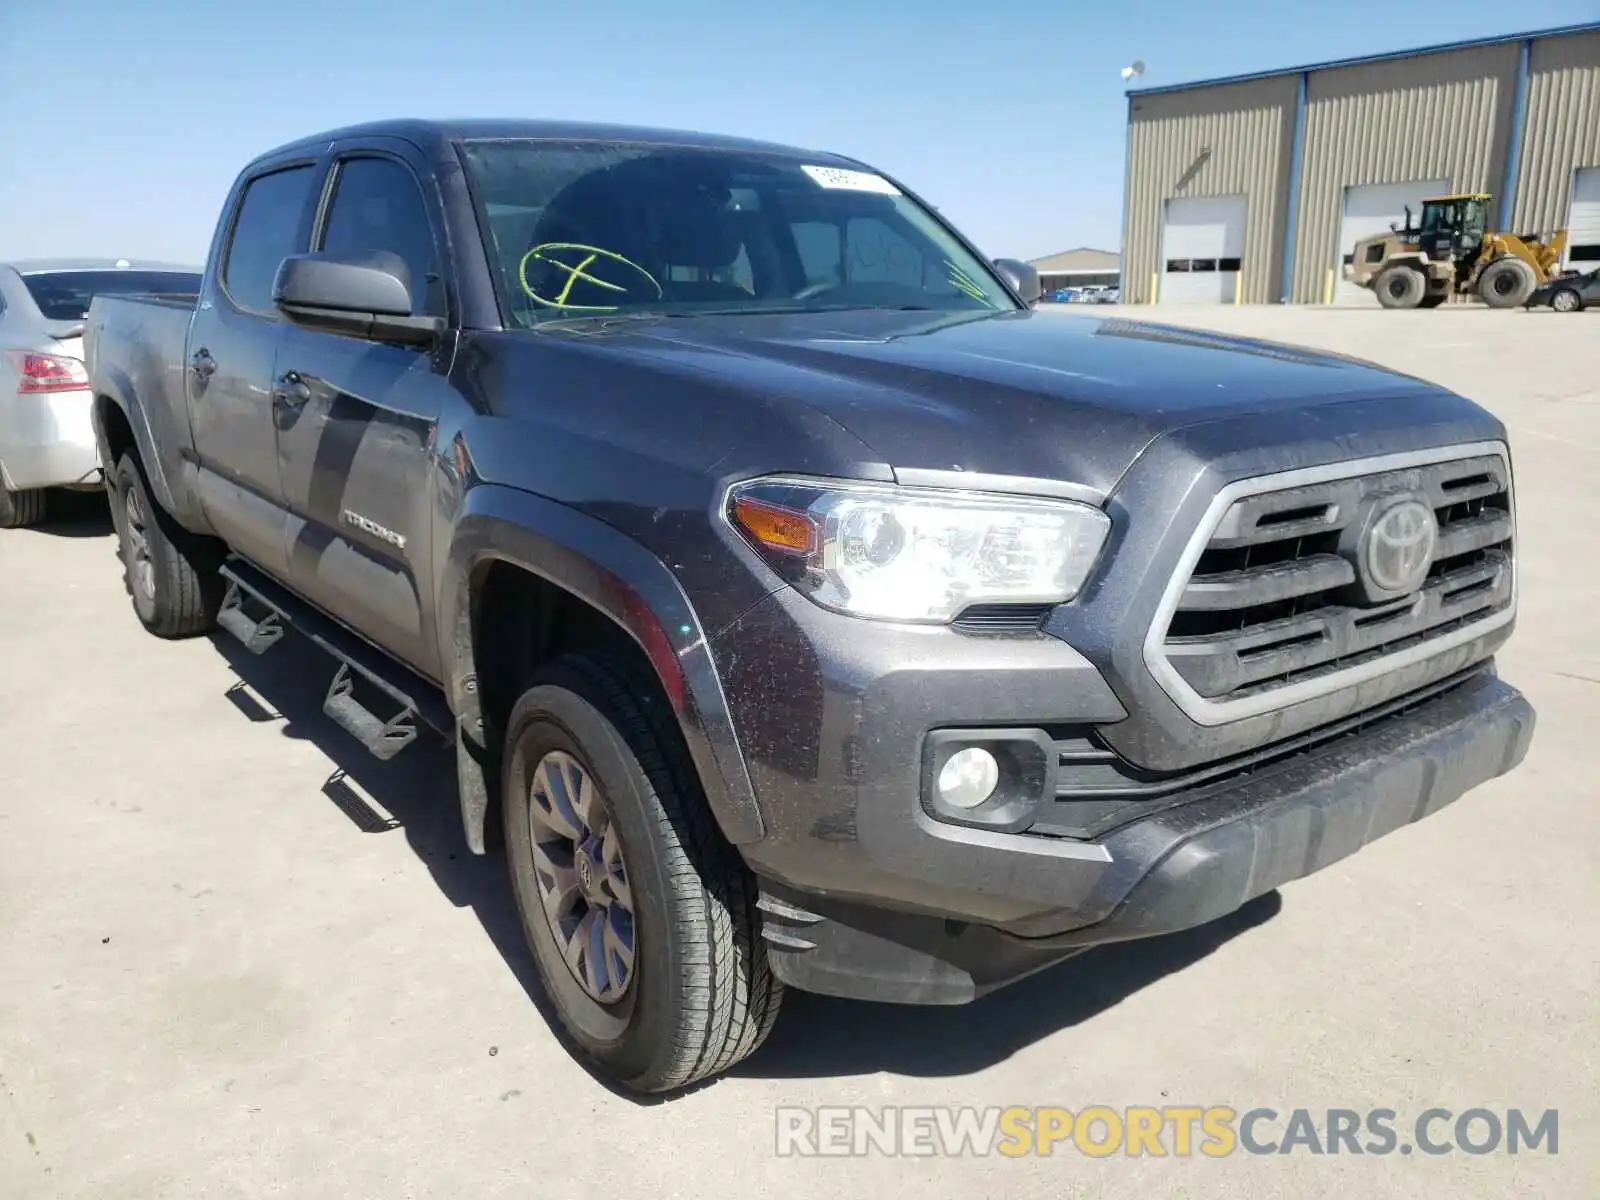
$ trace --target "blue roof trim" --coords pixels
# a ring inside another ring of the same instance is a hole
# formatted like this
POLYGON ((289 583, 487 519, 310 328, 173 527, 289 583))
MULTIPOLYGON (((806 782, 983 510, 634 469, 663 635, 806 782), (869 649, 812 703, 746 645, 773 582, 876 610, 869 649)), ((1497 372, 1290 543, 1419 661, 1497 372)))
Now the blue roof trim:
POLYGON ((1509 44, 1575 34, 1600 32, 1600 21, 1536 31, 1515 33, 1382 53, 1210 79, 1130 90, 1125 93, 1131 98, 1292 76, 1298 74, 1414 57, 1422 55, 1509 44))

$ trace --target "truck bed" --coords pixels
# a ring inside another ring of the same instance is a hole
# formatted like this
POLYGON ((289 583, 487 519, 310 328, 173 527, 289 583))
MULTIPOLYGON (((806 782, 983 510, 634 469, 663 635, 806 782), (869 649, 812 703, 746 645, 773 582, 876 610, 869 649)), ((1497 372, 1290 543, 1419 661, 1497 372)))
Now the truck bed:
POLYGON ((198 295, 144 294, 94 297, 84 325, 84 358, 92 392, 97 397, 116 397, 133 426, 159 501, 170 510, 175 505, 167 482, 179 477, 178 464, 192 448, 186 398, 187 342, 190 322, 198 302, 198 295))

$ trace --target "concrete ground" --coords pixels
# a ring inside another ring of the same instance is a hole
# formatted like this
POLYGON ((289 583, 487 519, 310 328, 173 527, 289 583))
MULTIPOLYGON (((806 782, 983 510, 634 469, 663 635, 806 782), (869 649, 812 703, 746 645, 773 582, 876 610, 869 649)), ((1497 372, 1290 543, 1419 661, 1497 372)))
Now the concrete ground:
POLYGON ((142 634, 123 594, 108 523, 91 498, 41 530, 0 537, 0 1198, 561 1197, 942 1196, 1572 1197, 1600 1194, 1600 790, 1591 758, 1600 705, 1600 318, 1533 313, 1154 309, 1069 312, 1060 319, 1161 317, 1352 352, 1449 385, 1489 405, 1512 429, 1521 509, 1522 617, 1502 668, 1541 711, 1532 753, 1518 772, 1210 930, 1091 953, 964 1010, 904 1010, 791 995, 771 1044, 729 1078, 668 1103, 642 1106, 608 1091, 566 1055, 540 1013, 499 860, 472 859, 461 845, 446 754, 419 745, 387 765, 370 759, 319 714, 328 665, 288 642, 256 661, 221 640, 166 644, 142 634), (1401 1127, 1428 1107, 1560 1110, 1559 1154, 1380 1157, 1084 1158, 798 1159, 775 1156, 775 1105, 1210 1105, 1399 1110, 1401 1127))

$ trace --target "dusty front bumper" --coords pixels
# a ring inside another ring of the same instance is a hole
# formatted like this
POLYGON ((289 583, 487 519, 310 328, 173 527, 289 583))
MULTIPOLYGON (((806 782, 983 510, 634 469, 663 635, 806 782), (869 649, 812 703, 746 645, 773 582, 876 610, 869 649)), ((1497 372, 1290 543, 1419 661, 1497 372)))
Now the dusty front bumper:
MULTIPOLYGON (((1094 945, 1191 928, 1217 919, 1282 885, 1320 870, 1390 832, 1429 816, 1481 783, 1512 770, 1525 756, 1535 726, 1535 711, 1519 693, 1486 670, 1412 709, 1231 780, 1078 846, 1094 852, 1094 861, 1060 860, 1051 875, 1054 906, 1001 924, 947 910, 939 915, 885 909, 868 897, 816 892, 764 879, 765 927, 776 973, 799 988, 841 995, 913 1003, 961 1003, 1094 945)), ((1012 895, 1038 849, 1038 838, 985 836, 978 844, 947 841, 921 821, 921 864, 931 877, 968 874, 975 856, 990 862, 989 886, 1012 895)), ((959 897, 952 888, 944 896, 953 908, 959 897)))
POLYGON ((99 480, 100 467, 92 421, 92 395, 86 388, 75 391, 7 396, 0 405, 0 482, 9 490, 93 484, 99 480))

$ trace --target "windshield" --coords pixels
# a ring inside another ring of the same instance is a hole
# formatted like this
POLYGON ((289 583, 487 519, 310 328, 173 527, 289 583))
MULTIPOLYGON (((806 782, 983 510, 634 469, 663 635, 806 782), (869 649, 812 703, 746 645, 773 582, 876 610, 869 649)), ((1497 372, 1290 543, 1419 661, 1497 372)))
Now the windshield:
POLYGON ((86 317, 93 297, 97 294, 172 294, 197 295, 200 288, 200 275, 195 273, 124 270, 98 271, 50 271, 24 274, 21 278, 46 321, 80 321, 86 317))
POLYGON ((499 140, 467 142, 463 148, 511 323, 527 327, 547 319, 631 313, 750 313, 865 308, 964 311, 1014 310, 1018 306, 984 262, 961 245, 932 215, 880 176, 777 155, 619 143, 499 140))
POLYGON ((1456 205, 1452 203, 1429 203, 1424 205, 1424 215, 1420 232, 1429 233, 1454 230, 1457 226, 1456 205))

